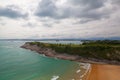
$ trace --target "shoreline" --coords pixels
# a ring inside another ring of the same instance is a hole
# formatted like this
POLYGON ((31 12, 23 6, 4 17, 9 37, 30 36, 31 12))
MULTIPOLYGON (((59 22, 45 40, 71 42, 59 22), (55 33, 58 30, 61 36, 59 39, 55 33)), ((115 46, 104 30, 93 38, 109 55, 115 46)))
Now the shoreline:
POLYGON ((43 48, 39 47, 36 45, 30 45, 29 43, 26 43, 20 47, 23 48, 28 49, 32 51, 36 51, 37 53, 42 54, 48 57, 51 57, 61 59, 73 61, 81 62, 85 63, 98 64, 105 64, 116 65, 120 65, 120 62, 116 61, 102 60, 97 59, 93 58, 84 58, 80 56, 76 55, 71 55, 64 53, 60 54, 62 53, 58 53, 51 49, 47 48, 43 48))
MULTIPOLYGON (((27 43, 26 43, 22 46, 20 47, 23 48, 28 49, 32 51, 36 51, 37 53, 42 54, 48 57, 51 57, 61 59, 74 61, 86 63, 90 63, 90 65, 91 65, 89 69, 86 73, 83 78, 83 80, 119 80, 120 78, 118 75, 120 71, 120 62, 118 62, 112 61, 114 62, 104 60, 88 59, 86 59, 76 55, 71 55, 63 53, 62 54, 58 53, 57 54, 54 50, 46 48, 41 48, 36 45, 31 45, 27 43)), ((75 77, 79 80, 81 78, 77 77, 75 77)))

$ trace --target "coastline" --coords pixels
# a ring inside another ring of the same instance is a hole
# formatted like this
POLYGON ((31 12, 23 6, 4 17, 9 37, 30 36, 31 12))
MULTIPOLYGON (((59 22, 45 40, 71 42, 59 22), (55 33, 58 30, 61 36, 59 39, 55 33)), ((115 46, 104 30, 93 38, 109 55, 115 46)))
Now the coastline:
MULTIPOLYGON (((88 59, 83 58, 76 55, 71 55, 63 53, 62 54, 58 53, 57 54, 54 50, 46 48, 41 48, 36 45, 31 45, 27 43, 26 43, 22 46, 20 47, 23 48, 28 49, 32 51, 36 51, 37 53, 42 54, 49 57, 57 58, 67 60, 75 61, 79 62, 90 63, 91 65, 90 67, 84 76, 83 78, 82 76, 82 80, 119 80, 120 78, 118 75, 120 71, 120 65, 119 67, 120 63, 118 62, 116 62, 112 61, 114 62, 104 60, 88 59)), ((75 80, 79 80, 81 78, 76 76, 77 79, 75 80)))
MULTIPOLYGON (((25 48, 25 49, 28 49, 32 51, 36 51, 37 53, 44 55, 44 56, 52 57, 52 58, 58 58, 58 59, 71 60, 71 61, 74 61, 77 60, 79 57, 78 56, 68 55, 68 54, 60 54, 55 52, 56 52, 50 49, 43 49, 35 45, 31 46, 29 44, 25 44, 23 46, 21 46, 21 48, 25 48)), ((72 80, 86 80, 87 73, 89 72, 90 63, 88 67, 83 66, 83 69, 85 70, 85 73, 81 75, 81 73, 80 72, 81 71, 80 68, 75 72, 75 74, 74 74, 74 78, 72 78, 72 80), (85 69, 86 69, 86 70, 85 69), (80 71, 79 71, 80 70, 80 71), (81 75, 81 76, 80 75, 81 75)), ((70 74, 68 73, 66 76, 71 77, 68 74, 70 74)), ((56 79, 57 80, 57 79, 56 79)))
POLYGON ((55 50, 53 50, 49 48, 43 48, 39 47, 36 45, 30 45, 29 43, 26 43, 20 47, 23 48, 28 49, 32 51, 36 51, 37 53, 42 54, 46 56, 55 58, 67 60, 81 62, 85 63, 98 64, 107 64, 116 65, 120 65, 120 62, 116 61, 103 60, 92 58, 84 58, 80 56, 76 55, 72 55, 65 53, 61 53, 63 54, 53 51, 55 50))

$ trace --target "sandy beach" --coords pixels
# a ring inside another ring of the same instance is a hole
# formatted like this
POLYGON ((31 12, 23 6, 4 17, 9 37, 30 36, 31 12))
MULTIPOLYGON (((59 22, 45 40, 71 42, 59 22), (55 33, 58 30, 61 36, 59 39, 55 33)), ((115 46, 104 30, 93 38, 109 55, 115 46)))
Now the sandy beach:
POLYGON ((87 80, 120 80, 120 74, 119 76, 120 72, 120 66, 112 65, 108 65, 96 64, 92 64, 91 67, 91 69, 89 73, 88 72, 87 80))

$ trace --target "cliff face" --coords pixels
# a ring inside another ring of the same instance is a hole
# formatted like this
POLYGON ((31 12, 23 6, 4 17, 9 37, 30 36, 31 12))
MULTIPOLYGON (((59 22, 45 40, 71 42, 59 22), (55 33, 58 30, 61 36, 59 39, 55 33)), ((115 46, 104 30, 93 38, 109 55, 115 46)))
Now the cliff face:
POLYGON ((39 54, 43 54, 47 56, 53 57, 56 53, 55 51, 47 48, 43 48, 39 47, 36 45, 30 45, 29 43, 25 43, 22 47, 21 45, 21 48, 30 49, 30 50, 38 52, 39 54))
POLYGON ((76 56, 75 54, 75 56, 64 53, 61 54, 56 52, 53 50, 49 48, 42 48, 36 45, 30 45, 29 43, 25 43, 22 47, 21 45, 21 48, 30 49, 30 50, 38 52, 40 54, 44 54, 45 56, 57 58, 61 59, 70 60, 74 60, 72 61, 78 60, 79 56, 76 56))
POLYGON ((60 53, 56 52, 50 48, 44 48, 46 47, 43 48, 37 45, 31 45, 31 44, 27 42, 28 43, 26 43, 22 46, 20 47, 23 48, 38 52, 40 54, 44 54, 45 56, 57 58, 62 59, 75 61, 89 63, 93 63, 106 64, 115 64, 120 65, 120 62, 118 61, 114 61, 116 60, 112 61, 107 60, 103 59, 105 60, 101 59, 97 59, 93 57, 94 58, 85 58, 81 56, 76 55, 72 55, 64 53, 60 53))

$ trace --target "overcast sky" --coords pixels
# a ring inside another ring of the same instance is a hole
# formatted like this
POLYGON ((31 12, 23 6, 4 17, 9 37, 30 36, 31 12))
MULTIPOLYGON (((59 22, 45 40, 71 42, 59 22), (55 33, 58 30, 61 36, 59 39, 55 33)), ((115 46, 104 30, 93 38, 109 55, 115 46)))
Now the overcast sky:
POLYGON ((120 37, 120 0, 0 0, 0 39, 21 38, 32 38, 36 39, 51 38, 96 38, 101 37, 105 38, 114 37, 120 37))

